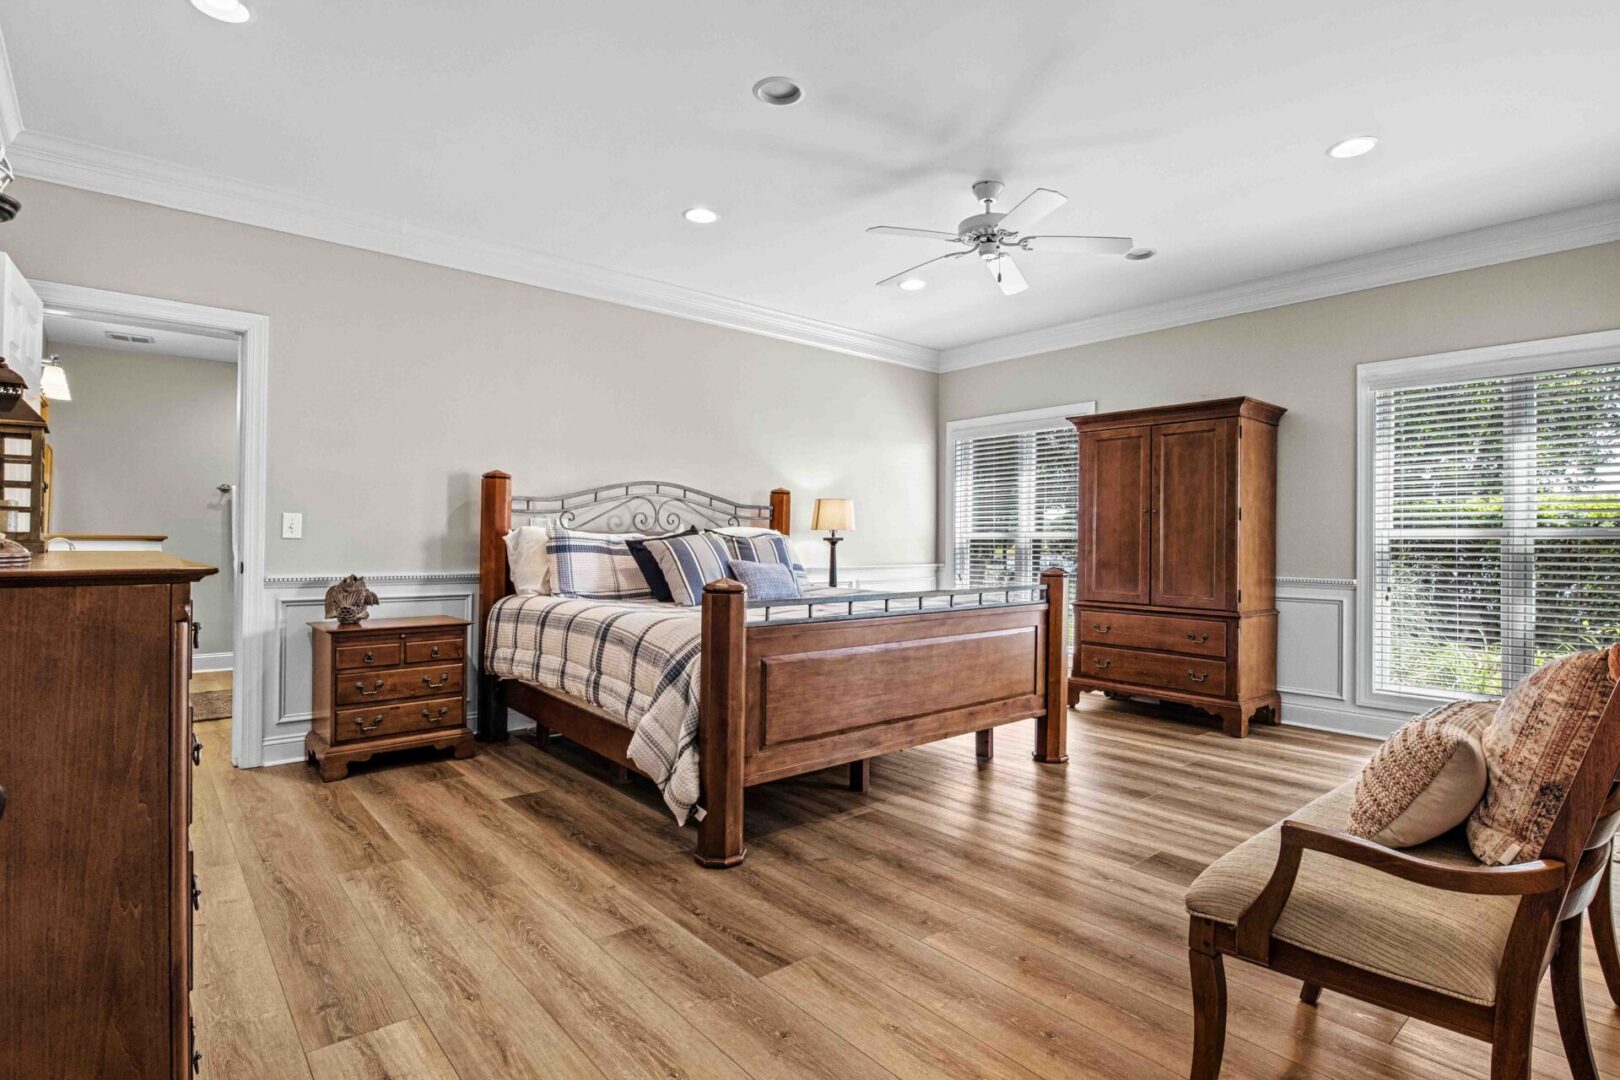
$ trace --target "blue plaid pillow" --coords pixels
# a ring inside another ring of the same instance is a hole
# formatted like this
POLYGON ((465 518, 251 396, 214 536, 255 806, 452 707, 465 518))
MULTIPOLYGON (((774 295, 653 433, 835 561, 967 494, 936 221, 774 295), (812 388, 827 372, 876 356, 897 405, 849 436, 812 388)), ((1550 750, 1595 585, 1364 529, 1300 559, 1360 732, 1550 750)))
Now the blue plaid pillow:
POLYGON ((791 569, 801 590, 808 585, 807 571, 798 559, 790 540, 781 533, 769 530, 749 530, 747 534, 740 530, 723 530, 722 534, 732 559, 763 563, 774 563, 784 565, 791 569))
POLYGON ((558 595, 591 599, 649 599, 652 593, 626 543, 627 539, 641 539, 640 534, 610 534, 581 532, 558 528, 553 530, 547 540, 547 550, 552 566, 552 587, 558 595))
POLYGON ((656 561, 665 578, 674 604, 685 606, 695 606, 701 603, 704 586, 708 583, 727 577, 730 572, 729 553, 723 539, 710 533, 693 534, 646 540, 643 547, 656 561))
POLYGON ((800 598, 802 594, 797 578, 789 566, 773 562, 758 562, 733 558, 730 563, 733 578, 745 586, 747 600, 783 600, 800 598))

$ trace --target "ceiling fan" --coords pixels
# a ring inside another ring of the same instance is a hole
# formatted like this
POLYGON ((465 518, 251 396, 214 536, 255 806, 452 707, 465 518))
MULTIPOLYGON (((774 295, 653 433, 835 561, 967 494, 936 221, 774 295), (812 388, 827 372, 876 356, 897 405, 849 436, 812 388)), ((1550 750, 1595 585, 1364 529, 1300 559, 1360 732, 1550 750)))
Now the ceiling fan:
POLYGON ((1004 186, 1000 181, 984 180, 972 185, 973 196, 983 205, 983 211, 959 222, 956 232, 889 226, 872 226, 865 231, 949 242, 964 248, 926 261, 876 283, 881 287, 916 279, 912 276, 927 267, 973 254, 980 258, 1005 295, 1023 292, 1029 285, 1011 256, 1010 249, 1122 255, 1131 250, 1134 242, 1128 237, 1059 235, 1020 235, 1068 201, 1065 195, 1051 189, 1037 188, 1005 214, 992 209, 1004 186))

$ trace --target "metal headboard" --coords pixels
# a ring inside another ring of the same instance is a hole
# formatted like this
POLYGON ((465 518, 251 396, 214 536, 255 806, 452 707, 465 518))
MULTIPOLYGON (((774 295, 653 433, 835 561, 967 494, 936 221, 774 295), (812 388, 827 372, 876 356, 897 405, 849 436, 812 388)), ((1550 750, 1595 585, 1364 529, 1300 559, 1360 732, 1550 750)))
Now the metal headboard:
POLYGON ((770 527, 772 506, 742 503, 684 485, 667 482, 642 481, 601 486, 554 496, 511 496, 512 526, 554 523, 575 530, 606 533, 740 526, 770 527))

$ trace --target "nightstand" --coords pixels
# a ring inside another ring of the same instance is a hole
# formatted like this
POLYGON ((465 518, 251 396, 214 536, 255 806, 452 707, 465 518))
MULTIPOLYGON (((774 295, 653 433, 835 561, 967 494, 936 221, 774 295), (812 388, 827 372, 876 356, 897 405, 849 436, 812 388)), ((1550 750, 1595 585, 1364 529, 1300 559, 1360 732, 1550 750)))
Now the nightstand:
POLYGON ((472 733, 466 726, 465 699, 468 620, 439 616, 368 620, 353 626, 329 620, 310 623, 313 634, 312 728, 305 740, 307 759, 318 767, 323 782, 344 778, 351 762, 367 760, 377 753, 427 746, 452 750, 456 758, 470 758, 477 752, 472 733))

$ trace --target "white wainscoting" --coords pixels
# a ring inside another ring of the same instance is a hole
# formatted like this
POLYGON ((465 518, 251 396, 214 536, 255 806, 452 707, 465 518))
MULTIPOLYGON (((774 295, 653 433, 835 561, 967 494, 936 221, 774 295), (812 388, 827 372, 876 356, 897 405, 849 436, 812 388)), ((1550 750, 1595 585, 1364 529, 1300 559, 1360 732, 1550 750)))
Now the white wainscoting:
POLYGON ((221 652, 205 653, 199 652, 193 654, 193 672, 229 671, 234 669, 234 652, 221 652))
POLYGON ((1409 716, 1355 704, 1355 651, 1356 581, 1345 579, 1279 577, 1277 581, 1278 637, 1278 681, 1283 703, 1283 723, 1380 739, 1392 734, 1409 716))

